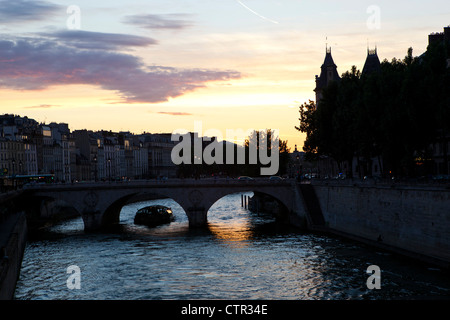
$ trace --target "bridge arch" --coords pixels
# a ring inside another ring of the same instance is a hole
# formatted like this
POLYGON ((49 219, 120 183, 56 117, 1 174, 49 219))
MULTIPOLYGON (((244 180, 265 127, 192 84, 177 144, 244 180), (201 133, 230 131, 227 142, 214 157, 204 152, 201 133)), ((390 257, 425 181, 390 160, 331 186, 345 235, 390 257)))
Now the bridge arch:
POLYGON ((125 205, 147 200, 154 200, 156 195, 162 198, 169 198, 176 202, 184 211, 188 218, 190 227, 203 227, 208 225, 208 215, 209 211, 214 204, 222 198, 228 195, 239 193, 252 192, 266 195, 274 199, 283 206, 286 211, 286 218, 292 211, 292 197, 287 191, 286 187, 276 188, 273 184, 268 186, 263 187, 252 185, 243 184, 241 185, 217 185, 213 188, 193 188, 189 189, 179 188, 163 188, 165 187, 150 189, 131 189, 116 195, 112 201, 108 203, 102 213, 100 225, 103 227, 113 224, 119 223, 121 210, 125 205))
POLYGON ((33 229, 49 225, 49 223, 54 224, 69 218, 82 217, 82 213, 71 199, 61 198, 54 194, 48 194, 46 195, 34 195, 27 198, 25 206, 27 211, 27 221, 29 228, 33 229))
POLYGON ((214 188, 207 188, 191 191, 194 192, 198 192, 198 196, 197 205, 193 208, 188 208, 188 217, 191 226, 196 227, 208 226, 207 216, 210 209, 217 201, 226 196, 231 194, 249 192, 255 192, 264 194, 274 199, 286 209, 286 213, 283 217, 286 222, 291 222, 294 214, 295 204, 293 198, 292 185, 287 183, 283 184, 267 183, 263 184, 247 183, 233 183, 232 185, 224 184, 215 186, 214 188))
POLYGON ((123 195, 110 204, 104 211, 101 223, 102 227, 105 227, 120 223, 120 215, 123 208, 127 205, 135 203, 153 200, 170 199, 177 203, 184 211, 184 207, 173 197, 174 196, 164 192, 154 191, 143 192, 135 191, 123 195))
MULTIPOLYGON (((237 194, 249 193, 253 193, 256 197, 261 194, 267 196, 276 201, 282 206, 283 211, 286 211, 286 215, 289 211, 289 204, 285 202, 286 200, 287 199, 283 199, 280 195, 276 194, 274 195, 273 193, 266 191, 267 190, 261 191, 257 190, 257 188, 253 188, 249 187, 250 188, 243 188, 242 190, 238 191, 232 190, 227 192, 227 191, 223 192, 222 194, 218 195, 210 200, 209 203, 211 203, 208 207, 204 207, 208 215, 210 209, 219 201, 223 198, 230 195, 237 194)), ((254 199, 257 201, 260 199, 254 199)))

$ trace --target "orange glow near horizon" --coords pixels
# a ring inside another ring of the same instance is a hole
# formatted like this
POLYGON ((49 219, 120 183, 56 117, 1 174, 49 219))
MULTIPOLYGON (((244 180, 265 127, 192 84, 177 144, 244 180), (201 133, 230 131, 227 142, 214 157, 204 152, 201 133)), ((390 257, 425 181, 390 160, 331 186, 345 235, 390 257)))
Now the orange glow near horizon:
POLYGON ((181 97, 171 99, 167 102, 153 104, 143 103, 123 104, 114 92, 103 90, 94 86, 80 85, 55 86, 46 90, 34 91, 26 91, 2 90, 3 103, 0 107, 0 113, 13 113, 31 118, 43 123, 58 122, 68 123, 71 131, 80 129, 97 130, 128 131, 139 134, 143 132, 158 133, 170 133, 178 129, 193 130, 194 121, 203 121, 203 130, 218 129, 225 137, 227 129, 259 130, 264 129, 280 129, 280 139, 287 140, 293 152, 294 145, 302 146, 304 138, 294 127, 297 123, 299 102, 292 88, 274 85, 272 92, 258 91, 258 81, 237 80, 227 85, 212 83, 205 88, 200 88, 181 97))

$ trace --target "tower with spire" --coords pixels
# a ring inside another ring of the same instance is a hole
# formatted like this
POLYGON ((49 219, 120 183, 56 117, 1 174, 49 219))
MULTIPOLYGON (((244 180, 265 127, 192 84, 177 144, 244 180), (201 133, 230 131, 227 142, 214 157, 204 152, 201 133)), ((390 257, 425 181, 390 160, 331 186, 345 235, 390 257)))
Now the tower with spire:
POLYGON ((381 67, 381 64, 379 58, 377 54, 377 49, 376 46, 374 50, 367 49, 367 56, 364 67, 363 66, 362 76, 370 74, 375 72, 379 72, 381 67))
POLYGON ((316 94, 316 107, 319 103, 323 96, 323 90, 333 81, 340 81, 340 77, 337 71, 337 67, 333 60, 331 52, 331 46, 329 49, 327 44, 326 51, 326 56, 323 64, 321 67, 321 72, 320 76, 316 76, 316 87, 314 90, 316 94))

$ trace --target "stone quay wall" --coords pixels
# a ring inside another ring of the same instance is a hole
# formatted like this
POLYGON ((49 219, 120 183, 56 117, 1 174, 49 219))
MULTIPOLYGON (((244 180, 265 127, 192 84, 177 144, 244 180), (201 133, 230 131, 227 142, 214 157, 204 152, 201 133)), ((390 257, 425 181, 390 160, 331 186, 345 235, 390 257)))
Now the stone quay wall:
POLYGON ((2 216, 0 220, 0 300, 10 300, 14 298, 14 294, 17 281, 19 277, 23 257, 27 239, 27 227, 26 214, 23 212, 7 212, 9 213, 2 212, 2 216))
POLYGON ((411 186, 394 184, 384 185, 344 182, 313 182, 314 187, 326 224, 327 229, 361 240, 394 250, 407 255, 443 265, 448 267, 450 263, 450 189, 446 186, 427 186, 423 185, 411 186))
POLYGON ((12 192, 0 194, 0 300, 10 300, 14 298, 16 283, 19 277, 24 252, 26 244, 28 231, 26 215, 22 208, 23 201, 20 197, 22 191, 12 191, 12 192))

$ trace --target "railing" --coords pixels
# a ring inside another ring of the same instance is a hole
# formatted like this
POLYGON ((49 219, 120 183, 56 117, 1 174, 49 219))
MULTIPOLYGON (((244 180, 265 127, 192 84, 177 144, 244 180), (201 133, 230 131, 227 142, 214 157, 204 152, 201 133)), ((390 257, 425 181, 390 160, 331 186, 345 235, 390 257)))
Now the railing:
POLYGON ((401 188, 399 187, 408 188, 423 188, 446 189, 450 189, 450 180, 446 179, 434 179, 412 178, 403 178, 399 179, 385 178, 384 179, 378 178, 368 178, 364 179, 313 179, 312 183, 316 185, 343 186, 373 187, 394 188, 401 188))

